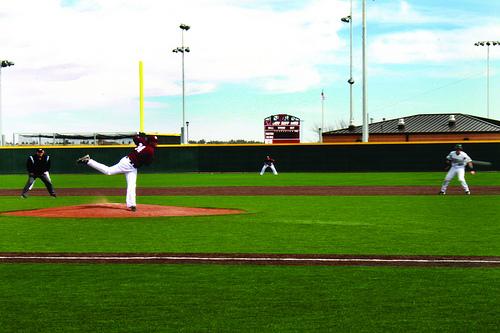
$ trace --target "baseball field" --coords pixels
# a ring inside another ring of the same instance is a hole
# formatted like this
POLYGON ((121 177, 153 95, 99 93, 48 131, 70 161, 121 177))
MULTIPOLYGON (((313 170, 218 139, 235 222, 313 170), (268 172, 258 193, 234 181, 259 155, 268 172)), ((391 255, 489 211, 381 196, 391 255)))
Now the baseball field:
POLYGON ((138 180, 138 211, 115 217, 61 217, 11 216, 8 212, 69 207, 112 207, 124 202, 125 180, 123 176, 83 175, 52 175, 58 198, 49 197, 39 180, 28 199, 19 198, 20 191, 26 180, 26 175, 0 175, 0 332, 314 332, 337 331, 362 332, 435 331, 471 332, 500 330, 500 172, 479 172, 474 176, 466 175, 473 195, 463 195, 455 179, 446 196, 437 196, 444 173, 286 173, 261 176, 257 173, 230 173, 140 174, 138 180), (141 217, 139 213, 157 206, 237 210, 237 214, 222 215, 141 217))

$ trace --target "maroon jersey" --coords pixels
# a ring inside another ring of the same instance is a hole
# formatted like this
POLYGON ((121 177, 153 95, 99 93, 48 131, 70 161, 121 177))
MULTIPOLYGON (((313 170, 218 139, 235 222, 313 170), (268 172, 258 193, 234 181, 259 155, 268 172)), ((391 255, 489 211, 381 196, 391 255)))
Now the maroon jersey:
POLYGON ((268 156, 267 156, 264 161, 265 166, 266 165, 270 165, 269 166, 275 162, 275 160, 268 156))
POLYGON ((152 162, 154 155, 154 145, 148 144, 147 139, 143 137, 139 136, 134 136, 133 140, 136 145, 133 151, 129 154, 127 156, 135 168, 139 168, 144 165, 148 165, 152 162))

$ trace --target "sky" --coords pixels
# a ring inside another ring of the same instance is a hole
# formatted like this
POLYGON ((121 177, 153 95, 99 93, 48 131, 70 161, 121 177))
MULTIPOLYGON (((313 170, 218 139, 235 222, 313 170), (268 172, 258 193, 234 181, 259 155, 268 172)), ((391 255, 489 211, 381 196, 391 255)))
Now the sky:
MULTIPOLYGON (((11 60, 16 65, 1 69, 1 131, 10 142, 14 133, 134 132, 139 130, 139 60, 144 64, 144 131, 178 135, 182 123, 182 56, 171 51, 182 45, 180 23, 189 25, 190 29, 184 32, 184 45, 192 51, 185 54, 185 120, 189 122, 189 140, 264 140, 263 119, 274 114, 290 114, 302 119, 302 142, 318 142, 317 128, 338 129, 348 124, 350 116, 349 77, 349 24, 339 20, 349 14, 351 1, 347 0, 15 0, 0 0, 0 60, 11 60), (320 99, 324 90, 325 100, 320 99)), ((476 41, 500 40, 500 1, 482 0, 366 0, 367 114, 373 122, 425 113, 459 113, 487 117, 487 47, 473 46, 476 41)), ((352 0, 353 52, 353 116, 355 125, 362 125, 362 0, 352 0)), ((500 46, 491 46, 489 50, 490 118, 500 119, 500 46)))

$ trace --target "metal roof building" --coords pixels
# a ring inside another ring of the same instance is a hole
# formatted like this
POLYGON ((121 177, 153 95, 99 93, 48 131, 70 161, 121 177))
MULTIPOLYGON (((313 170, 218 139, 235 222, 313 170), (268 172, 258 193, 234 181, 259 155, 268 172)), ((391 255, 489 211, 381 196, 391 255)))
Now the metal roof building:
MULTIPOLYGON (((434 141, 456 141, 479 140, 500 140, 500 121, 492 119, 485 118, 464 114, 454 113, 456 114, 422 114, 382 121, 369 124, 369 141, 382 142, 434 141)), ((323 133, 323 142, 354 142, 361 141, 362 131, 362 126, 351 126, 351 127, 323 133)))

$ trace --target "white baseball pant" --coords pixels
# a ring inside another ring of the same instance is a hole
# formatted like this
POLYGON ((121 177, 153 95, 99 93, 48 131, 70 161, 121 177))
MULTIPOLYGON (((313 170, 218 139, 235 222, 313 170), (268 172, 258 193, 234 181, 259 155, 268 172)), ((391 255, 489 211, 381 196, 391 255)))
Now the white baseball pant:
POLYGON ((442 192, 446 192, 446 190, 450 182, 453 178, 456 175, 464 191, 468 193, 469 189, 468 185, 465 180, 465 166, 452 166, 445 177, 444 181, 442 185, 441 190, 442 192))
MULTIPOLYGON (((46 176, 49 181, 49 182, 53 183, 51 181, 50 175, 48 171, 47 171, 43 173, 45 174, 43 175, 47 175, 46 176)), ((31 184, 29 188, 29 190, 32 190, 36 181, 35 179, 31 184)))
POLYGON ((271 163, 270 165, 264 164, 260 173, 260 175, 263 175, 265 171, 268 167, 271 168, 272 171, 274 175, 277 175, 278 174, 274 166, 275 165, 271 163))
POLYGON ((126 201, 127 207, 131 207, 136 206, 136 191, 137 169, 133 165, 130 160, 126 155, 116 164, 110 167, 91 159, 88 161, 87 165, 104 174, 109 175, 124 174, 126 178, 127 186, 127 190, 126 201))

